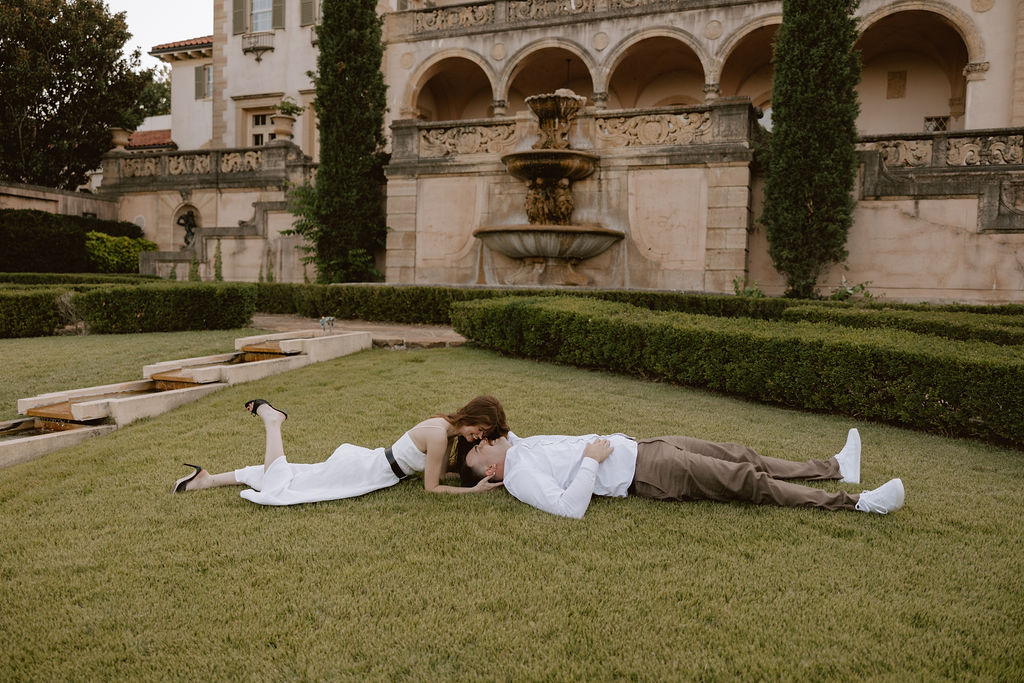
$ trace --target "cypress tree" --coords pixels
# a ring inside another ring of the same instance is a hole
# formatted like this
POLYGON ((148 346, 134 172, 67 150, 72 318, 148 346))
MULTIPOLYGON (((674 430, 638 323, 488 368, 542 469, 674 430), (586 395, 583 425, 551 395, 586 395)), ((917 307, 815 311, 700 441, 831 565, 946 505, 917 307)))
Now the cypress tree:
POLYGON ((385 245, 383 124, 386 102, 382 66, 383 50, 381 21, 371 0, 322 0, 322 24, 318 27, 319 53, 316 74, 311 74, 316 84, 316 108, 320 138, 320 162, 315 183, 297 188, 292 192, 293 210, 297 217, 292 231, 305 237, 312 244, 306 262, 316 264, 319 282, 335 282, 379 280, 381 276, 374 265, 374 253, 385 245))
POLYGON ((854 204, 852 193, 856 171, 856 120, 859 110, 855 87, 860 77, 860 56, 852 50, 857 34, 853 13, 858 0, 783 0, 783 21, 775 37, 770 163, 766 181, 764 211, 760 220, 765 224, 773 266, 787 279, 787 296, 815 297, 817 279, 828 265, 843 261, 847 254, 845 246, 854 204))

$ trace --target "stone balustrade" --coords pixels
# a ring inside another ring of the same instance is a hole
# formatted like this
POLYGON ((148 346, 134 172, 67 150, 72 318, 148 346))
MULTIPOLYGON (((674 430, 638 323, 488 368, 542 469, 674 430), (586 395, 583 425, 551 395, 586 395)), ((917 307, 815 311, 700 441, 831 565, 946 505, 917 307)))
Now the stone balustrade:
MULTIPOLYGON (((749 151, 749 142, 758 134, 755 112, 746 98, 721 98, 706 105, 623 110, 604 110, 588 109, 577 115, 573 134, 574 148, 606 155, 631 155, 669 152, 703 154, 698 148, 710 144, 727 145, 749 151)), ((498 162, 499 158, 536 139, 539 133, 536 121, 527 111, 513 117, 431 122, 408 119, 392 123, 392 166, 419 162, 476 163, 498 162)))
POLYGON ((1024 165, 1024 129, 1015 128, 932 133, 913 135, 870 136, 862 138, 857 147, 862 151, 877 151, 881 157, 881 161, 887 170, 939 168, 959 168, 1024 165))
POLYGON ((312 177, 315 170, 310 158, 304 155, 298 147, 289 142, 278 142, 263 147, 136 153, 113 151, 104 156, 102 192, 152 186, 217 187, 230 186, 244 187, 278 185, 286 181, 301 182, 312 177))

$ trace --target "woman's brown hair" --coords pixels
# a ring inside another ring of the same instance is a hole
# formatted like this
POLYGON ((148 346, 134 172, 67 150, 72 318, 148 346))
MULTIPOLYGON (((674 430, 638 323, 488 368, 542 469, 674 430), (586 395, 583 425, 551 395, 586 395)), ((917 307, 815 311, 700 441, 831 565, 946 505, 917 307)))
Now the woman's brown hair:
POLYGON ((482 438, 492 440, 508 435, 509 429, 504 410, 499 400, 491 395, 482 395, 471 400, 464 406, 453 413, 440 416, 456 427, 471 426, 487 427, 482 438))

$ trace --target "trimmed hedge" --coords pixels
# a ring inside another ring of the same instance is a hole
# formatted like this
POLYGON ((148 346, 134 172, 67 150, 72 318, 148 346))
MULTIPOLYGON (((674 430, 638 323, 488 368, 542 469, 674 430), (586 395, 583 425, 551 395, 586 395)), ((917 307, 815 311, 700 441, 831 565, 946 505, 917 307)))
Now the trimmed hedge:
POLYGON ((92 332, 118 334, 129 333, 240 328, 250 324, 255 309, 256 291, 252 284, 196 283, 161 283, 136 286, 115 285, 77 293, 72 300, 79 314, 92 332))
POLYGON ((86 247, 86 234, 92 230, 117 237, 142 238, 142 229, 132 223, 77 216, 69 216, 33 210, 0 209, 0 272, 21 272, 72 273, 95 272, 86 247))
POLYGON ((1015 345, 1024 344, 1024 316, 994 315, 980 315, 973 313, 961 312, 844 308, 808 305, 790 307, 783 311, 781 319, 788 322, 804 321, 837 325, 856 328, 878 328, 899 329, 953 339, 986 341, 1002 345, 1015 345))
POLYGON ((513 296, 582 296, 626 303, 651 310, 672 311, 723 317, 781 320, 786 310, 792 307, 813 305, 834 310, 882 310, 934 312, 942 311, 986 314, 986 322, 1009 324, 1008 320, 1017 320, 1024 324, 1024 306, 1015 304, 986 306, 970 305, 889 304, 813 301, 779 298, 756 298, 731 295, 642 290, 601 290, 581 288, 530 288, 506 286, 449 286, 370 284, 315 285, 311 284, 259 283, 257 310, 269 313, 290 313, 313 317, 331 315, 337 318, 356 318, 411 323, 450 324, 450 304, 460 301, 513 296))
POLYGON ((34 288, 30 291, 0 289, 0 338, 12 338, 46 336, 52 335, 61 320, 57 303, 57 297, 68 290, 53 288, 34 288))
POLYGON ((158 276, 150 275, 128 274, 90 273, 8 273, 0 272, 0 285, 8 284, 15 285, 48 285, 87 284, 134 283, 139 284, 147 282, 162 281, 158 276))
POLYGON ((478 344, 504 353, 670 381, 779 405, 901 425, 948 436, 969 437, 1024 448, 1024 360, 1018 350, 981 342, 962 342, 889 329, 855 330, 801 323, 743 320, 651 311, 624 304, 577 297, 520 298, 459 303, 453 306, 452 321, 455 330, 478 344))

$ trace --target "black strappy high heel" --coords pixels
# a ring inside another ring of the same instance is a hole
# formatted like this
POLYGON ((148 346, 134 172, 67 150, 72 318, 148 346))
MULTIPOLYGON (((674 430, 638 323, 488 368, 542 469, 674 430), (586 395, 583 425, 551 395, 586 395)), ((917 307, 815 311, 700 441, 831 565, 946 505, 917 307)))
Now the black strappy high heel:
POLYGON ((185 466, 194 468, 195 471, 189 475, 178 480, 174 484, 171 493, 181 493, 186 491, 186 485, 191 481, 198 476, 198 475, 203 469, 199 466, 187 463, 183 463, 185 466))
POLYGON ((274 410, 284 415, 286 420, 288 416, 286 411, 275 408, 274 406, 264 399, 251 399, 244 404, 245 409, 255 417, 258 417, 257 410, 262 405, 268 405, 274 410))

